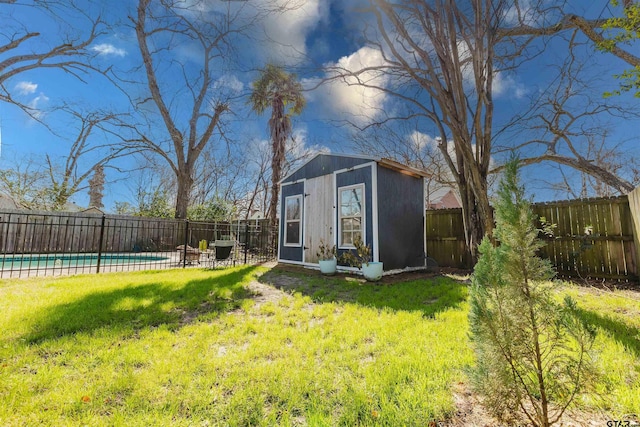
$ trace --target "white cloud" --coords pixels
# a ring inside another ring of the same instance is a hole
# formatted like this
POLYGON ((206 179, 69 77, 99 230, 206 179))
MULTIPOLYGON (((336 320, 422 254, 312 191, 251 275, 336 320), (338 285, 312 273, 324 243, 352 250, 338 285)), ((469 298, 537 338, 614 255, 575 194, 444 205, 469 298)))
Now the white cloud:
POLYGON ((38 84, 28 81, 21 81, 16 84, 15 88, 18 92, 18 93, 22 95, 26 95, 33 94, 37 90, 38 84))
MULTIPOLYGON (((310 100, 317 100, 322 103, 331 115, 343 117, 345 114, 349 115, 351 120, 359 124, 369 123, 379 116, 387 96, 384 92, 375 87, 383 88, 387 85, 389 77, 373 70, 361 72, 354 76, 338 77, 345 73, 356 73, 361 70, 371 67, 376 67, 384 64, 383 56, 379 50, 365 46, 352 54, 341 58, 335 63, 327 64, 327 71, 324 78, 332 79, 322 85, 317 89, 317 93, 312 95, 310 100), (366 87, 361 84, 369 85, 374 87, 366 87)), ((320 79, 307 80, 302 83, 307 87, 312 87, 320 82, 320 79)))
POLYGON ((439 140, 427 134, 417 131, 413 131, 408 137, 409 142, 411 146, 420 151, 426 148, 426 147, 430 147, 436 150, 439 140))
POLYGON ((118 48, 111 44, 105 43, 101 43, 103 44, 98 44, 91 47, 90 49, 96 52, 100 55, 109 56, 116 56, 123 57, 126 55, 126 51, 124 49, 118 48))
POLYGON ((292 137, 287 140, 285 149, 288 157, 291 159, 297 159, 304 156, 306 151, 307 139, 308 133, 306 127, 297 128, 292 131, 292 137))
MULTIPOLYGON (((516 81, 514 77, 498 71, 494 71, 492 86, 492 95, 497 98, 505 96, 513 97, 520 99, 527 95, 528 91, 526 86, 516 81)), ((465 85, 467 89, 473 89, 475 86, 475 76, 469 47, 465 41, 462 40, 457 42, 458 53, 462 66, 461 70, 465 85)))
POLYGON ((216 1, 204 0, 177 0, 181 6, 179 13, 192 16, 231 16, 242 21, 256 23, 251 25, 250 35, 253 40, 263 40, 259 43, 253 42, 254 55, 260 58, 259 62, 276 61, 284 65, 292 65, 301 62, 307 54, 307 36, 323 20, 328 19, 331 0, 251 0, 250 2, 241 0, 216 1))
POLYGON ((287 65, 298 63, 304 58, 307 52, 306 45, 306 37, 322 20, 328 18, 329 8, 329 2, 321 0, 274 0, 262 0, 264 7, 273 8, 274 12, 268 14, 264 21, 264 32, 268 40, 267 45, 268 54, 281 60, 287 65))
MULTIPOLYGON (((418 151, 429 151, 433 152, 436 156, 440 157, 439 150, 439 146, 441 139, 440 137, 432 137, 431 135, 420 132, 416 130, 407 136, 407 139, 410 145, 418 151)), ((451 157, 455 157, 455 148, 453 140, 447 140, 447 151, 451 157)))
MULTIPOLYGON (((492 86, 492 95, 497 98, 506 96, 513 97, 520 99, 527 95, 528 91, 526 86, 516 81, 514 77, 498 71, 494 71, 492 86)), ((469 46, 463 41, 459 41, 458 46, 460 60, 463 64, 462 69, 462 73, 465 84, 469 89, 475 87, 475 77, 469 46)))
POLYGON ((41 93, 31 101, 28 105, 31 114, 34 118, 39 119, 43 118, 45 113, 43 109, 50 99, 43 93, 41 93))
POLYGON ((240 92, 244 89, 244 85, 235 75, 226 74, 221 77, 214 83, 213 88, 216 89, 228 89, 236 93, 240 92))
POLYGON ((516 98, 517 99, 521 99, 527 95, 529 91, 523 84, 519 83, 512 77, 496 71, 493 81, 493 92, 494 96, 499 97, 507 96, 516 98))

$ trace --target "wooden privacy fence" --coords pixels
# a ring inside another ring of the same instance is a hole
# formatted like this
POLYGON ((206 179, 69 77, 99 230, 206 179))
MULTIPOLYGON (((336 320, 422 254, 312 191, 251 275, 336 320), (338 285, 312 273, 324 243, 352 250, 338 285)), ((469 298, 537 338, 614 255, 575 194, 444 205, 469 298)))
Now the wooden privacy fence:
MULTIPOLYGON (((548 244, 539 251, 541 256, 550 260, 555 267, 560 277, 579 277, 623 280, 636 278, 638 273, 632 213, 627 196, 612 198, 604 198, 538 203, 532 206, 534 213, 540 217, 544 217, 547 222, 556 226, 553 237, 544 237, 548 244)), ((461 268, 472 268, 471 261, 465 247, 465 243, 461 209, 426 211, 426 234, 427 256, 432 258, 441 266, 461 268)))
POLYGON ((462 214, 460 207, 455 209, 427 210, 425 218, 426 250, 427 256, 435 260, 438 265, 443 267, 466 268, 472 268, 471 258, 466 248, 462 214))
POLYGON ((0 254, 77 253, 163 251, 174 251, 177 245, 186 243, 197 248, 201 240, 213 241, 217 239, 234 239, 242 242, 250 248, 271 238, 272 229, 265 220, 258 220, 227 222, 200 222, 180 220, 146 218, 115 215, 102 215, 79 213, 57 213, 16 210, 5 210, 0 213, 0 254))

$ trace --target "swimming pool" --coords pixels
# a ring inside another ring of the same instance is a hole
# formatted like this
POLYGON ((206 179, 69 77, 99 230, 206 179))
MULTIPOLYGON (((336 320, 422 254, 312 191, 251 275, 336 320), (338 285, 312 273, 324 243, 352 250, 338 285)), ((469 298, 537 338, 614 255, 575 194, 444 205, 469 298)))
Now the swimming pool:
MULTIPOLYGON (((27 254, 5 255, 0 256, 0 270, 7 270, 32 269, 49 268, 62 268, 90 266, 97 265, 98 261, 98 254, 86 253, 88 254, 27 254)), ((140 263, 150 263, 170 260, 166 256, 135 253, 109 253, 100 255, 100 261, 101 265, 127 264, 140 263)))

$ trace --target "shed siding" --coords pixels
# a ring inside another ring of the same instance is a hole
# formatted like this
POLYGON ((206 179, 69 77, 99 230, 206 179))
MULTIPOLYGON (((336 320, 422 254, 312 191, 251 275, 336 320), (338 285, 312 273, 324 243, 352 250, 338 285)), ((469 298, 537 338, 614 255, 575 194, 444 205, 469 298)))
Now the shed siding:
MULTIPOLYGON (((285 260, 302 262, 303 258, 303 247, 290 247, 284 246, 284 231, 285 205, 284 201, 286 197, 297 195, 304 195, 304 182, 281 186, 280 207, 280 228, 279 233, 280 259, 285 260)), ((304 242, 304 225, 302 231, 301 241, 304 242)), ((305 213, 303 208, 302 219, 304 220, 305 213)))
POLYGON ((301 179, 310 179, 324 175, 331 174, 336 171, 353 167, 365 163, 371 162, 372 160, 339 156, 333 155, 321 154, 310 161, 300 169, 284 180, 283 183, 290 182, 294 182, 301 179))
MULTIPOLYGON (((372 186, 372 167, 363 167, 353 170, 336 174, 336 204, 337 204, 338 190, 341 187, 364 183, 365 185, 365 216, 366 244, 370 245, 374 253, 378 249, 373 247, 373 226, 372 215, 373 211, 372 186)), ((346 250, 338 250, 339 257, 346 250)), ((336 230, 340 230, 337 223, 334 225, 336 230)), ((337 240, 339 246, 340 237, 338 234, 337 240)), ((336 221, 339 221, 339 215, 337 215, 336 221)), ((341 207, 337 206, 338 212, 341 207)))
POLYGON ((378 198, 378 212, 380 259, 384 264, 384 269, 388 270, 424 266, 425 261, 424 244, 424 194, 423 179, 402 174, 384 167, 378 166, 377 174, 378 198))

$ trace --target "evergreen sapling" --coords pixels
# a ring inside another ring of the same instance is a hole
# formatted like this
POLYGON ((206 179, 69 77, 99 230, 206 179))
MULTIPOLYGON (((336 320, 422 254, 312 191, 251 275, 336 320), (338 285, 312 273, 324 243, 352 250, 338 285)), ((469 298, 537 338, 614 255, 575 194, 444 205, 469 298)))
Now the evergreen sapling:
POLYGON ((475 388, 485 399, 485 406, 501 421, 514 421, 516 412, 520 412, 535 426, 549 426, 557 422, 585 388, 594 381, 589 353, 594 339, 593 329, 579 320, 574 302, 568 296, 562 304, 555 300, 551 280, 556 275, 549 262, 538 257, 535 253, 545 244, 537 237, 540 231, 549 231, 548 227, 537 229, 530 201, 525 198, 524 188, 519 184, 516 159, 508 164, 500 184, 495 209, 496 227, 494 231, 495 245, 486 235, 479 247, 480 259, 475 267, 472 281, 470 321, 471 336, 477 358, 472 380, 475 388))

